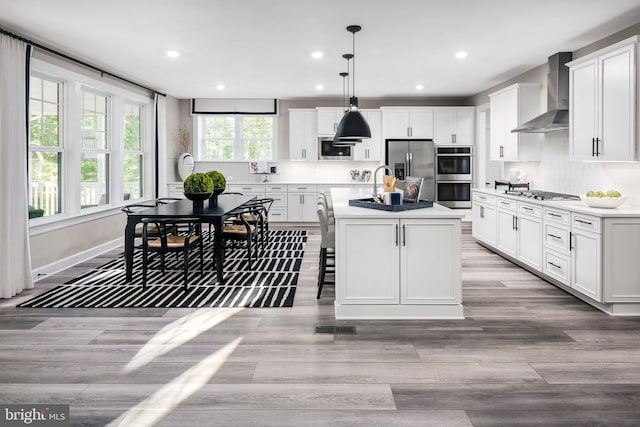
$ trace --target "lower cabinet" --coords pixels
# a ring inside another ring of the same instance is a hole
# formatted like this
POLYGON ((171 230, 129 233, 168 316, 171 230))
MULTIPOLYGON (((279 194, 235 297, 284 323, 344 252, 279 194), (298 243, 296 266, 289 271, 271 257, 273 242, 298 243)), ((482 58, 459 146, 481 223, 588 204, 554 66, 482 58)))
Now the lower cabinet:
POLYGON ((602 261, 600 227, 600 219, 578 214, 572 214, 571 219, 572 223, 571 228, 571 265, 570 286, 577 291, 597 301, 602 302, 602 261))
POLYGON ((317 200, 316 185, 288 185, 287 208, 287 218, 289 222, 317 222, 318 220, 316 209, 317 200))
POLYGON ((517 216, 516 212, 517 202, 510 200, 505 200, 498 198, 497 205, 497 227, 496 248, 515 258, 517 255, 517 230, 516 226, 517 216))
POLYGON ((496 225, 496 200, 494 196, 475 193, 473 197, 472 212, 472 236, 477 239, 485 242, 490 245, 495 246, 497 234, 496 225))
POLYGON ((461 300, 461 266, 460 222, 434 219, 425 220, 415 219, 372 219, 360 220, 339 220, 336 236, 340 236, 337 246, 338 284, 336 298, 338 304, 391 304, 395 305, 428 304, 459 304, 461 300))

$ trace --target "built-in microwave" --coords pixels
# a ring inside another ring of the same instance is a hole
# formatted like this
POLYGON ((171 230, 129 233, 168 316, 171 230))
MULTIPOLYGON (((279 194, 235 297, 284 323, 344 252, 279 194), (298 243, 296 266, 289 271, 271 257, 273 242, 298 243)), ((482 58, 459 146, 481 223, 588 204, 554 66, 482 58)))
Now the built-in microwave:
POLYGON ((353 146, 333 146, 333 138, 328 138, 324 137, 318 139, 318 151, 319 159, 324 160, 353 160, 353 146))

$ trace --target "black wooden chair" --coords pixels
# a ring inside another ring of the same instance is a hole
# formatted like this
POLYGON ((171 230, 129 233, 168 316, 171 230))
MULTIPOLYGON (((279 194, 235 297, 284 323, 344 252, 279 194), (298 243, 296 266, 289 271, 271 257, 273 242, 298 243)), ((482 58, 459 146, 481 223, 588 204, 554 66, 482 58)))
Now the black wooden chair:
POLYGON ((249 208, 254 208, 255 212, 252 214, 245 214, 245 220, 259 229, 261 246, 264 252, 265 246, 269 241, 269 214, 271 207, 274 202, 274 198, 261 198, 257 199, 254 199, 242 206, 249 208))
POLYGON ((259 218, 263 210, 262 206, 244 205, 231 212, 232 217, 223 225, 222 232, 222 236, 225 248, 237 248, 236 242, 244 241, 247 249, 248 268, 252 270, 252 250, 255 245, 255 257, 259 256, 257 250, 259 233, 258 228, 255 224, 259 223, 259 218))
POLYGON ((203 241, 200 231, 201 227, 200 220, 196 218, 162 219, 146 218, 142 220, 143 230, 142 235, 143 265, 143 288, 146 289, 148 265, 149 261, 148 256, 149 252, 159 252, 161 269, 163 274, 165 273, 165 254, 170 252, 183 253, 184 291, 188 290, 189 255, 191 250, 197 247, 200 252, 200 274, 204 275, 204 260, 203 241), (188 231, 185 233, 175 234, 168 231, 169 230, 177 231, 176 224, 186 224, 188 231), (159 236, 154 236, 150 235, 149 230, 151 227, 155 230, 159 230, 159 236))

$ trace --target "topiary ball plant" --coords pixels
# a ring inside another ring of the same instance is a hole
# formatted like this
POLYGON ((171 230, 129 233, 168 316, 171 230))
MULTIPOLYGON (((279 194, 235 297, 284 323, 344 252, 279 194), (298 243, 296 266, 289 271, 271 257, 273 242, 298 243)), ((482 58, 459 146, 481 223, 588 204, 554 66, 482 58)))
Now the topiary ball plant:
POLYGON ((185 194, 190 193, 209 193, 213 192, 214 187, 213 180, 205 173, 194 173, 187 177, 184 182, 184 190, 185 194))
POLYGON ((215 170, 213 170, 206 173, 211 178, 213 182, 214 190, 226 189, 226 179, 224 175, 220 172, 215 170))

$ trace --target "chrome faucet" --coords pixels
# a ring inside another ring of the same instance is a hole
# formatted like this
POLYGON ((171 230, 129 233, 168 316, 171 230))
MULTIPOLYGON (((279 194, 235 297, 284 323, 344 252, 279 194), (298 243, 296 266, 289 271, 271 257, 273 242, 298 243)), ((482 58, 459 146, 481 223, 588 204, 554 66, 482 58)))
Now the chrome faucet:
POLYGON ((380 169, 384 168, 388 171, 393 175, 393 171, 390 169, 388 165, 382 165, 375 169, 373 173, 373 193, 372 193, 374 197, 377 197, 377 173, 380 169))

